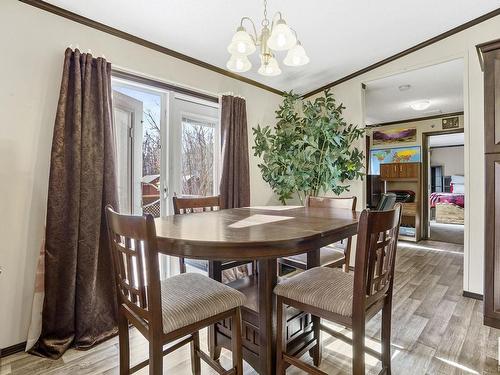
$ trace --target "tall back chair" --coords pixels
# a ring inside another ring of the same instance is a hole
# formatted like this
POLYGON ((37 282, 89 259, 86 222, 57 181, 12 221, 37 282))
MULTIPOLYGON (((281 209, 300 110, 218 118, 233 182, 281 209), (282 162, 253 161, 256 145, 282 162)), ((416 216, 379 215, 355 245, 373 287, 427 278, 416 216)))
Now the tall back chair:
POLYGON ((174 196, 173 199, 174 214, 181 214, 199 212, 211 211, 220 210, 220 196, 194 197, 180 197, 174 196))
MULTIPOLYGON (((365 351, 382 360, 382 373, 391 374, 391 356, 390 349, 392 302, 395 260, 401 214, 401 205, 397 204, 395 209, 387 211, 362 211, 359 224, 354 275, 345 273, 337 269, 321 267, 311 269, 284 281, 276 286, 278 320, 277 357, 277 374, 284 374, 287 367, 293 365, 311 374, 327 374, 287 352, 285 334, 287 318, 286 313, 286 305, 291 306, 316 316, 352 328, 352 340, 340 333, 326 326, 320 327, 324 331, 353 345, 352 367, 354 375, 365 375, 365 351), (365 324, 380 311, 382 309, 382 327, 381 332, 382 354, 365 347, 365 324)), ((319 366, 321 358, 321 340, 315 336, 316 344, 313 348, 315 366, 319 366)), ((301 353, 300 349, 294 351, 301 353)))
POLYGON ((382 194, 381 198, 375 210, 378 211, 392 210, 395 206, 397 197, 395 193, 385 193, 383 194, 382 194))
MULTIPOLYGON (((343 267, 345 272, 349 272, 349 268, 352 238, 351 236, 337 243, 320 249, 320 262, 321 266, 335 267, 343 267)), ((343 198, 335 197, 308 197, 305 204, 309 207, 346 209, 356 211, 357 196, 352 197, 343 198)), ((278 263, 282 266, 284 265, 289 267, 306 270, 307 268, 307 254, 299 254, 292 256, 278 259, 278 263)))
MULTIPOLYGON (((194 197, 179 197, 175 196, 172 198, 173 202, 174 214, 187 214, 199 212, 203 212, 220 210, 220 196, 194 197)), ((179 261, 180 273, 186 273, 186 263, 193 267, 206 272, 209 272, 209 262, 203 260, 193 259, 186 259, 180 256, 179 261)), ((220 277, 215 277, 216 280, 221 281, 222 279, 222 273, 220 277)))
MULTIPOLYGON (((194 213, 220 210, 220 196, 198 197, 180 197, 174 196, 173 199, 174 214, 190 214, 194 213)), ((179 258, 180 272, 185 274, 187 264, 198 269, 209 273, 210 277, 220 282, 222 281, 222 271, 250 263, 253 263, 253 271, 255 271, 255 262, 249 261, 226 261, 222 262, 214 261, 208 262, 204 260, 192 259, 179 258)))
POLYGON ((110 244, 112 254, 117 293, 120 360, 120 374, 130 374, 148 365, 150 374, 158 375, 162 374, 163 364, 163 355, 170 353, 188 343, 191 345, 191 361, 193 374, 200 374, 200 357, 222 373, 227 373, 220 365, 200 350, 199 337, 199 330, 209 326, 225 318, 231 318, 236 330, 232 339, 233 359, 233 374, 242 374, 241 334, 241 314, 240 310, 245 298, 243 294, 220 283, 198 274, 188 274, 180 275, 161 281, 159 277, 158 249, 153 216, 149 214, 145 216, 129 216, 116 213, 111 206, 106 206, 106 214, 110 244), (133 324, 149 342, 149 359, 130 368, 129 331, 129 324, 133 324), (164 350, 163 347, 176 341, 164 350))

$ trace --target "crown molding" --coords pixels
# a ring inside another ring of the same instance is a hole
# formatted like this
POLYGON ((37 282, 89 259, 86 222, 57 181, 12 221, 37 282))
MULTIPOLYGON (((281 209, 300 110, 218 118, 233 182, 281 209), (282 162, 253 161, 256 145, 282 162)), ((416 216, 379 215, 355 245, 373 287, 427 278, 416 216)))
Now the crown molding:
POLYGON ((492 18, 496 16, 500 15, 500 8, 496 9, 483 15, 465 23, 445 32, 418 44, 414 46, 382 60, 348 75, 309 92, 303 95, 304 98, 310 97, 323 91, 359 76, 386 64, 412 53, 433 44, 451 36, 492 18))
POLYGON ((125 32, 102 23, 101 23, 41 0, 17 0, 23 3, 43 10, 70 20, 117 37, 142 46, 156 51, 172 57, 195 65, 254 86, 268 91, 278 95, 282 95, 283 91, 274 88, 263 84, 256 81, 228 71, 221 68, 171 49, 167 48, 134 35, 125 32))

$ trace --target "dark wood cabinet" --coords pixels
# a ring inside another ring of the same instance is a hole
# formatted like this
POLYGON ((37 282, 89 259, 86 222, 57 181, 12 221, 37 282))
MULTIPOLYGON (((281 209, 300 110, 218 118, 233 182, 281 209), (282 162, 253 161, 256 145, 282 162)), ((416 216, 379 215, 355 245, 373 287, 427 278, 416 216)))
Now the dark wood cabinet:
POLYGON ((421 196, 421 167, 420 163, 388 163, 380 165, 380 180, 384 182, 384 191, 395 190, 411 190, 415 192, 415 202, 409 203, 403 203, 403 210, 400 234, 400 239, 418 242, 421 238, 421 228, 420 223, 422 199, 421 196))
POLYGON ((484 324, 500 329, 500 40, 478 46, 483 60, 484 80, 484 104, 485 162, 485 257, 484 262, 485 266, 484 287, 484 324))
POLYGON ((389 163, 385 164, 380 164, 380 178, 383 180, 390 180, 394 179, 401 180, 407 179, 410 180, 416 180, 420 178, 420 163, 389 163))

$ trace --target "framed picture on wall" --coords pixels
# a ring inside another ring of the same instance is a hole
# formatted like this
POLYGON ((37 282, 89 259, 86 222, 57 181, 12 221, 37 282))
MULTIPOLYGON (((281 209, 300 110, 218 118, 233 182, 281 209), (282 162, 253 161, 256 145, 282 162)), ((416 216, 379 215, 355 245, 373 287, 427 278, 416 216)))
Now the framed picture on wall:
POLYGON ((417 135, 417 128, 398 128, 396 129, 387 129, 377 130, 373 131, 372 135, 373 139, 373 145, 384 145, 398 143, 415 143, 417 135))
POLYGON ((370 174, 375 175, 380 175, 380 164, 393 163, 402 163, 421 162, 421 146, 414 146, 412 147, 400 147, 396 148, 374 149, 370 150, 370 174))

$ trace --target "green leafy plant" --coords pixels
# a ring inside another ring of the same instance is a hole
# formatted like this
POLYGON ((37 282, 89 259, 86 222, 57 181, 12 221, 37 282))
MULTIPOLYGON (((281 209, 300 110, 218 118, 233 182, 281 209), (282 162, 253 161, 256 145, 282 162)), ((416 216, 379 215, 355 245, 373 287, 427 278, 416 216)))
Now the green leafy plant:
POLYGON ((304 100, 292 92, 284 93, 283 102, 276 112, 277 123, 274 129, 269 126, 253 128, 255 143, 253 147, 255 156, 262 158, 262 162, 258 165, 264 179, 278 196, 283 205, 296 194, 302 203, 307 195, 316 196, 321 192, 331 191, 337 195, 349 190, 348 180, 362 179, 364 154, 353 144, 364 135, 364 130, 346 122, 341 115, 345 107, 341 104, 337 104, 332 94, 327 89, 322 96, 312 101, 304 100))

